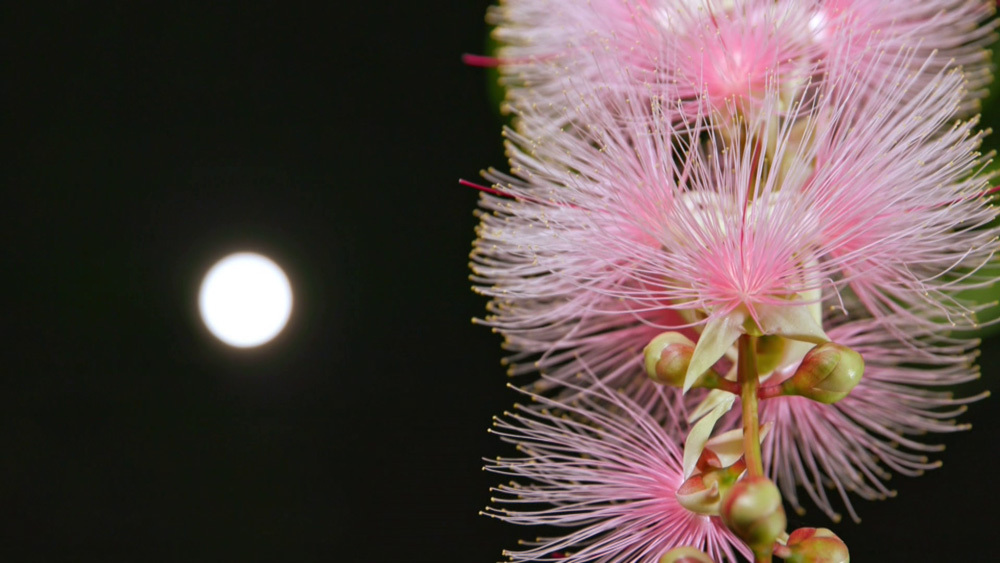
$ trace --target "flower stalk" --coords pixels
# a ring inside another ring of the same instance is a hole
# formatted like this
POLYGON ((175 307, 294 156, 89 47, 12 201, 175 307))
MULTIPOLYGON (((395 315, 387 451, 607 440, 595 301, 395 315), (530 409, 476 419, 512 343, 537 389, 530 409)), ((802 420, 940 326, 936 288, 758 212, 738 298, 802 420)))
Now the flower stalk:
MULTIPOLYGON (((744 456, 747 468, 747 481, 765 481, 760 443, 760 431, 758 401, 758 393, 759 383, 757 361, 757 337, 749 334, 741 334, 738 340, 737 379, 741 392, 744 456)), ((772 563, 772 540, 764 542, 765 546, 752 545, 755 563, 772 563)), ((770 485, 776 494, 777 489, 770 485)))
POLYGON ((748 475, 752 477, 764 477, 759 434, 758 391, 759 383, 757 369, 756 345, 757 337, 747 334, 739 336, 738 345, 738 368, 737 375, 741 393, 744 452, 747 466, 748 475))

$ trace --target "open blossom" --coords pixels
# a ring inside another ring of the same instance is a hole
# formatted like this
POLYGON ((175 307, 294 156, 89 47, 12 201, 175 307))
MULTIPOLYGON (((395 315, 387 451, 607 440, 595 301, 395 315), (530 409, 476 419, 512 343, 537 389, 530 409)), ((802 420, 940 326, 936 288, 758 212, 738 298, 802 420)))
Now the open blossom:
MULTIPOLYGON (((926 61, 926 66, 912 87, 920 88, 949 65, 963 67, 968 92, 963 104, 964 111, 977 107, 972 103, 986 96, 986 88, 992 79, 988 47, 996 38, 997 21, 988 19, 996 12, 996 3, 990 0, 884 0, 877 2, 862 0, 822 0, 815 3, 809 26, 816 40, 826 52, 860 62, 863 66, 877 69, 870 75, 875 76, 892 69, 878 69, 886 63, 879 53, 911 49, 915 51, 914 61, 926 61)), ((868 84, 871 90, 878 84, 868 84)))
POLYGON ((670 118, 687 117, 707 108, 721 108, 723 100, 744 98, 745 102, 760 94, 769 80, 777 81, 785 95, 791 95, 811 72, 849 60, 861 65, 869 81, 858 86, 866 93, 876 89, 888 71, 885 55, 913 49, 916 69, 924 67, 912 87, 919 89, 947 66, 962 66, 969 86, 961 107, 967 111, 982 96, 991 77, 987 47, 994 38, 995 22, 983 25, 996 10, 991 0, 891 0, 884 2, 855 0, 595 0, 587 2, 554 0, 506 0, 491 12, 491 19, 497 26, 495 36, 503 46, 498 55, 511 104, 550 108, 546 120, 534 121, 522 116, 521 129, 538 130, 542 127, 566 127, 576 116, 558 110, 583 82, 599 86, 605 99, 622 100, 628 93, 627 81, 642 81, 657 87, 653 95, 685 102, 672 109, 670 118))
MULTIPOLYGON (((517 373, 537 369, 561 380, 575 373, 577 358, 608 378, 638 371, 637 353, 658 331, 686 329, 698 342, 698 369, 710 368, 751 322, 762 332, 815 342, 827 339, 810 307, 821 300, 838 306, 845 290, 856 296, 871 316, 900 318, 924 328, 973 324, 971 312, 955 294, 980 282, 973 274, 996 252, 996 229, 985 227, 996 216, 987 199, 987 177, 975 174, 982 166, 973 122, 949 123, 962 100, 962 75, 955 70, 940 74, 909 99, 902 96, 918 78, 903 55, 877 96, 860 96, 850 81, 859 74, 845 71, 791 102, 789 118, 779 123, 763 118, 692 127, 661 118, 668 101, 622 102, 606 116, 595 115, 584 131, 537 138, 507 132, 512 175, 490 172, 502 196, 486 195, 472 261, 477 290, 493 298, 486 322, 504 335, 517 373)), ((762 104, 780 105, 781 92, 772 86, 762 104)), ((599 95, 581 86, 571 98, 586 100, 599 95)), ((541 119, 532 106, 520 109, 529 119, 541 119)))
POLYGON ((486 513, 502 520, 523 525, 545 525, 571 529, 564 535, 523 542, 524 548, 504 553, 513 561, 565 561, 569 563, 655 563, 666 552, 676 547, 692 546, 706 551, 716 561, 736 561, 736 553, 749 554, 748 550, 716 517, 691 513, 678 502, 676 494, 684 481, 678 437, 668 431, 683 423, 670 408, 657 408, 655 416, 622 394, 610 390, 598 383, 583 390, 573 402, 561 402, 533 395, 539 403, 496 420, 494 432, 515 445, 524 457, 491 459, 485 469, 516 479, 495 489, 498 496, 486 513))
POLYGON ((521 129, 560 128, 572 123, 576 115, 563 111, 567 99, 572 104, 579 84, 593 85, 601 97, 587 101, 598 111, 606 111, 629 96, 648 93, 632 90, 630 83, 643 82, 653 88, 648 94, 680 102, 674 107, 663 106, 664 118, 687 119, 709 110, 725 110, 727 100, 750 104, 762 95, 769 80, 778 82, 786 94, 801 86, 821 54, 820 45, 814 41, 808 25, 813 14, 808 2, 759 0, 732 2, 705 2, 698 0, 658 0, 646 1, 600 0, 593 2, 525 1, 504 2, 493 14, 498 25, 495 34, 503 46, 500 53, 501 69, 512 105, 532 104, 548 114, 543 122, 521 115, 521 129))
MULTIPOLYGON (((941 446, 924 443, 927 433, 945 433, 965 429, 965 425, 956 424, 953 418, 966 410, 964 405, 981 397, 955 398, 949 388, 979 377, 970 349, 976 342, 937 340, 928 335, 912 334, 912 341, 922 343, 919 348, 903 344, 885 329, 885 321, 867 320, 846 322, 832 321, 828 333, 831 339, 860 353, 865 358, 865 373, 860 383, 846 398, 830 406, 801 397, 774 397, 761 403, 761 421, 773 425, 770 439, 763 443, 764 465, 772 479, 781 486, 785 500, 801 509, 796 487, 801 485, 814 502, 832 519, 839 520, 830 498, 831 494, 839 496, 853 520, 859 519, 847 494, 852 493, 868 500, 884 499, 895 494, 883 482, 892 472, 913 476, 939 466, 939 462, 928 459, 928 454, 940 451, 941 446)), ((796 363, 778 367, 767 384, 778 382, 794 372, 796 363)))

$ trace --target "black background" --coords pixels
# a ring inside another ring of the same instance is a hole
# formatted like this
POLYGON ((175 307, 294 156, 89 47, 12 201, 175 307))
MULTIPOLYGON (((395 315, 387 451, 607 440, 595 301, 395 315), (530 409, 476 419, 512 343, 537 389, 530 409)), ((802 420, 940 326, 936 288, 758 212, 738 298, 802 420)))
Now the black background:
MULTIPOLYGON (((329 3, 326 7, 260 2, 204 5, 167 3, 158 8, 73 2, 8 3, 2 8, 6 155, 3 183, 4 279, 14 286, 7 291, 0 399, 0 552, 9 560, 157 560, 494 562, 518 538, 536 534, 478 516, 495 479, 481 471, 481 458, 502 451, 486 430, 492 416, 510 405, 497 337, 468 321, 482 312, 484 301, 470 293, 467 270, 477 193, 456 183, 503 161, 499 119, 488 100, 484 72, 461 65, 461 53, 483 51, 485 1, 464 2, 329 3), (194 301, 201 275, 219 257, 236 250, 263 251, 285 266, 294 284, 296 306, 289 328, 270 346, 238 353, 213 340, 199 322, 194 301)), ((964 417, 978 428, 946 438, 945 467, 919 479, 895 478, 901 497, 884 503, 856 502, 865 522, 836 525, 858 561, 988 561, 997 523, 997 404, 985 400, 964 417)), ((972 391, 994 384, 1000 358, 987 341, 982 362, 986 376, 972 391)), ((791 525, 829 525, 814 511, 791 525)))

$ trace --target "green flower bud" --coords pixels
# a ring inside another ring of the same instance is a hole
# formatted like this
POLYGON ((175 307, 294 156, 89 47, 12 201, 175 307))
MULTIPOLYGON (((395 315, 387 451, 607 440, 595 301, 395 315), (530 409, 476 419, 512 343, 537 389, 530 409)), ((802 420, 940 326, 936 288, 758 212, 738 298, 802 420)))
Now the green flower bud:
POLYGON ((790 534, 782 555, 787 563, 849 563, 850 559, 848 549, 845 543, 830 530, 825 528, 800 528, 790 534))
MULTIPOLYGON (((665 332, 656 337, 644 348, 644 364, 647 374, 654 382, 683 389, 696 348, 696 344, 679 332, 665 332)), ((691 387, 726 390, 731 393, 739 394, 739 388, 736 383, 719 376, 711 368, 697 376, 691 387)))
POLYGON ((784 532, 787 522, 779 490, 772 482, 763 477, 748 477, 736 483, 723 497, 720 508, 720 515, 725 525, 746 543, 760 557, 770 554, 777 538, 784 532))
POLYGON ((669 551, 660 558, 659 563, 714 563, 712 559, 705 553, 693 547, 679 547, 669 551))
POLYGON ((696 345, 685 336, 677 332, 665 332, 654 338, 644 349, 644 364, 648 375, 654 382, 676 387, 682 386, 696 345))
POLYGON ((780 385, 785 395, 799 395, 826 404, 832 404, 846 397, 859 382, 864 371, 864 361, 861 355, 847 347, 829 341, 818 345, 807 353, 793 376, 780 385))

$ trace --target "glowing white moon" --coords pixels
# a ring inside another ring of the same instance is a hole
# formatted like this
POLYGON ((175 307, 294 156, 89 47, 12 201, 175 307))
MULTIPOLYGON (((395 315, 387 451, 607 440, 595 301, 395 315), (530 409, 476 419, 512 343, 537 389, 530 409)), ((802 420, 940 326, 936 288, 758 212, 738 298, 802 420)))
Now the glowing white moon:
POLYGON ((207 327, 217 338, 234 347, 247 348, 265 344, 282 331, 290 316, 292 304, 292 293, 289 281, 282 269, 273 261, 262 255, 253 253, 236 253, 223 258, 210 269, 202 282, 199 294, 199 306, 202 319, 207 327))

